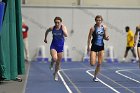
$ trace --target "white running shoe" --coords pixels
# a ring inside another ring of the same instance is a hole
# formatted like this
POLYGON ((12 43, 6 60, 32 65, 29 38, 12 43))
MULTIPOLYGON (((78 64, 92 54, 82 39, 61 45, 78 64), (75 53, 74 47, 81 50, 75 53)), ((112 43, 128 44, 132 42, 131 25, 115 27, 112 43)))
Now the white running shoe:
POLYGON ((50 68, 49 66, 50 70, 53 70, 53 68, 50 64, 50 68))
POLYGON ((95 76, 93 79, 94 82, 98 82, 99 81, 95 76))
POLYGON ((126 62, 126 58, 124 58, 123 57, 122 62, 126 62))
POLYGON ((54 80, 57 81, 58 81, 58 74, 57 73, 55 74, 54 72, 54 80))

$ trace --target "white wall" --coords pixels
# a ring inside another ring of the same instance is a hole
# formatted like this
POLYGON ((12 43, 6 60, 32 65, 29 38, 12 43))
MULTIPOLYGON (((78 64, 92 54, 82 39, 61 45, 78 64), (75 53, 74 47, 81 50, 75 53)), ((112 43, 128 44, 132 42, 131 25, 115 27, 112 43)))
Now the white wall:
POLYGON ((62 5, 67 6, 65 5, 70 5, 71 6, 73 4, 77 4, 79 2, 76 0, 26 0, 26 4, 29 5, 58 5, 58 6, 62 5))
POLYGON ((77 5, 88 6, 126 6, 133 7, 131 6, 136 7, 136 6, 139 7, 140 5, 140 0, 25 0, 27 5, 48 5, 46 6, 50 5, 65 6, 67 5, 72 6, 73 4, 77 5))
POLYGON ((43 43, 44 38, 45 30, 49 27, 54 25, 53 20, 55 16, 59 16, 63 18, 63 22, 67 27, 69 33, 69 37, 66 40, 66 45, 68 45, 69 49, 69 57, 71 57, 73 61, 77 61, 82 60, 83 54, 85 50, 85 46, 87 45, 87 38, 89 30, 90 27, 94 25, 94 17, 98 14, 102 15, 104 19, 104 23, 106 23, 108 27, 108 31, 110 38, 109 42, 104 42, 106 43, 105 48, 106 48, 111 45, 114 46, 115 52, 115 56, 119 58, 122 58, 124 54, 126 42, 126 34, 124 28, 128 25, 134 31, 135 31, 135 27, 139 24, 140 10, 140 9, 133 9, 127 8, 129 9, 121 8, 101 8, 97 7, 91 8, 92 7, 85 8, 87 7, 76 7, 70 8, 72 7, 22 7, 22 11, 23 17, 26 22, 29 26, 29 41, 30 51, 30 55, 33 56, 37 47, 41 45, 45 45, 46 49, 46 56, 50 58, 50 56, 49 49, 52 37, 51 33, 49 34, 48 39, 48 44, 43 43), (71 34, 71 30, 75 30, 73 34, 71 34))
POLYGON ((135 7, 133 6, 137 7, 135 6, 139 7, 140 3, 140 1, 138 0, 83 0, 83 5, 90 6, 119 6, 117 7, 122 6, 126 6, 133 7, 131 6, 135 7))

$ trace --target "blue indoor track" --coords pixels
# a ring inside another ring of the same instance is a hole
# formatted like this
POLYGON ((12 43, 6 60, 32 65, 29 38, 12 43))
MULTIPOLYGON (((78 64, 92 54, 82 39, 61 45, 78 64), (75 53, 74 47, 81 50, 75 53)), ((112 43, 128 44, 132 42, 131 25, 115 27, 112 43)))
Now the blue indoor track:
POLYGON ((51 71, 49 68, 50 62, 31 62, 29 72, 26 86, 25 91, 25 93, 94 93, 92 92, 97 93, 140 93, 140 70, 138 66, 138 63, 113 63, 105 62, 103 63, 101 68, 101 72, 98 76, 99 82, 94 82, 92 81, 93 77, 93 74, 95 67, 91 67, 89 64, 89 62, 62 62, 61 65, 61 69, 59 72, 59 79, 58 81, 54 81, 53 76, 53 72, 55 71, 51 71))

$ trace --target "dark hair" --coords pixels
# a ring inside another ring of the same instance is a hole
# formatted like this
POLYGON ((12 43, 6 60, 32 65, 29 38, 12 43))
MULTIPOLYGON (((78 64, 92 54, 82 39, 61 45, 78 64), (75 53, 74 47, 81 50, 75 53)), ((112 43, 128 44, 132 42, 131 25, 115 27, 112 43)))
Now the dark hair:
POLYGON ((128 30, 131 28, 128 26, 126 26, 125 29, 128 30))
POLYGON ((136 31, 140 31, 140 26, 136 26, 136 31))
POLYGON ((54 23, 56 20, 60 20, 60 22, 62 22, 62 18, 60 17, 55 17, 54 19, 54 23))
POLYGON ((97 19, 97 18, 101 18, 101 21, 103 21, 103 19, 101 15, 97 15, 95 18, 95 22, 97 19))
POLYGON ((128 32, 130 28, 131 27, 127 26, 125 28, 126 32, 128 32))

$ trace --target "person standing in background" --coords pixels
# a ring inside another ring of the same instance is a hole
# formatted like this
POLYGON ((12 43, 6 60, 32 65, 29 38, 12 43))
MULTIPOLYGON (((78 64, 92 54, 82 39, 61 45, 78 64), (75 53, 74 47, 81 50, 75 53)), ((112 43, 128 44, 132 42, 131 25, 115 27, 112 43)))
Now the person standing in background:
POLYGON ((89 35, 88 33, 87 48, 87 52, 90 53, 90 65, 93 66, 94 66, 96 62, 96 58, 98 59, 98 63, 97 64, 94 72, 94 76, 93 80, 94 82, 98 82, 98 79, 96 78, 98 73, 100 72, 100 68, 103 60, 104 52, 104 44, 103 40, 106 39, 104 40, 109 40, 109 36, 107 34, 107 29, 106 25, 102 24, 103 20, 102 16, 101 15, 97 15, 95 18, 95 20, 96 24, 90 28, 89 35))
POLYGON ((62 20, 61 17, 55 17, 54 20, 55 25, 51 27, 49 27, 46 31, 45 35, 44 42, 47 43, 47 36, 49 32, 52 32, 52 36, 53 36, 52 42, 50 46, 50 52, 52 59, 50 67, 52 70, 53 66, 53 65, 55 61, 55 65, 54 80, 57 81, 58 81, 58 71, 60 68, 60 63, 62 59, 63 56, 64 44, 65 39, 63 38, 68 36, 68 35, 66 26, 62 24, 62 20))
POLYGON ((26 25, 23 19, 22 21, 22 31, 24 44, 25 54, 25 62, 29 62, 29 54, 28 41, 28 34, 29 26, 28 28, 27 23, 26 25))
POLYGON ((127 43, 125 52, 123 60, 124 62, 128 54, 128 52, 130 49, 132 53, 134 58, 134 61, 136 61, 136 55, 134 45, 134 35, 133 31, 131 31, 129 26, 127 26, 126 25, 125 30, 127 33, 127 43))

